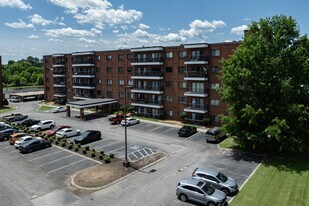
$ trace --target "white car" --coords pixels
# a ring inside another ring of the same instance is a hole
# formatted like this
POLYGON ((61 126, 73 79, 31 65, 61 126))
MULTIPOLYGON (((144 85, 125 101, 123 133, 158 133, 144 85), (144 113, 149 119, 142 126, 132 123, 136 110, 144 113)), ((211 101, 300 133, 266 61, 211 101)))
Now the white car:
POLYGON ((50 120, 42 120, 44 121, 40 121, 39 123, 32 126, 31 127, 32 130, 38 130, 38 131, 46 129, 50 129, 54 128, 56 124, 55 123, 54 121, 50 120))
POLYGON ((65 107, 59 106, 60 107, 56 107, 51 110, 53 113, 64 112, 68 111, 67 110, 65 107))
POLYGON ((22 137, 19 139, 20 140, 15 141, 14 145, 17 150, 21 144, 28 141, 35 139, 43 139, 40 137, 26 136, 22 137))
POLYGON ((59 138, 66 138, 80 135, 81 134, 80 130, 71 128, 65 128, 60 130, 56 133, 56 137, 59 138))
MULTIPOLYGON (((140 120, 135 118, 127 118, 126 121, 126 125, 128 126, 140 123, 140 120)), ((122 120, 121 123, 122 126, 125 126, 125 120, 122 120)))

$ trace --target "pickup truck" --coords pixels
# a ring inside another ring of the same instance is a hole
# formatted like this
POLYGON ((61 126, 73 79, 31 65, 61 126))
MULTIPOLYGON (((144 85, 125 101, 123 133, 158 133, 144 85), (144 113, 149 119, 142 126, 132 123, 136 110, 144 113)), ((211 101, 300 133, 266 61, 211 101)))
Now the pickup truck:
POLYGON ((124 115, 120 114, 122 115, 117 115, 114 117, 109 118, 109 119, 112 123, 113 124, 120 124, 123 119, 124 119, 124 115))
POLYGON ((13 113, 10 115, 3 116, 3 119, 11 122, 19 121, 24 119, 28 118, 28 116, 20 113, 13 113))

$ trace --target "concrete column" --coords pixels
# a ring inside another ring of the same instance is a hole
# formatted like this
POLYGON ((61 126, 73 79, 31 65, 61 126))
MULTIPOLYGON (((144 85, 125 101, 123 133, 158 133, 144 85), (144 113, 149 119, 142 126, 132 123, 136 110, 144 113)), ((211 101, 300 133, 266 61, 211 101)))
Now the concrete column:
POLYGON ((84 119, 84 108, 80 108, 80 119, 84 119))
POLYGON ((66 106, 67 109, 66 116, 69 117, 71 116, 70 107, 71 106, 66 106))

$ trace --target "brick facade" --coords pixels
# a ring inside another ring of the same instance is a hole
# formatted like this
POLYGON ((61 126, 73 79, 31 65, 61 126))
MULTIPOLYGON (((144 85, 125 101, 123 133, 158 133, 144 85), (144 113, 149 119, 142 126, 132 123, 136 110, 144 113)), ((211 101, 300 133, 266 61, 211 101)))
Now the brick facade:
POLYGON ((179 120, 180 113, 186 113, 188 119, 194 122, 200 122, 205 118, 211 118, 215 125, 219 122, 218 115, 226 113, 227 105, 221 101, 215 87, 222 85, 218 77, 220 73, 220 59, 229 57, 240 43, 238 42, 230 42, 228 43, 218 43, 210 44, 202 43, 163 47, 162 46, 133 48, 123 50, 79 52, 68 54, 57 54, 44 56, 44 80, 45 100, 49 101, 53 100, 68 101, 95 98, 114 98, 119 100, 119 104, 123 106, 125 95, 127 96, 127 103, 134 107, 137 114, 152 117, 157 117, 163 114, 166 119, 179 120), (125 93, 125 86, 132 86, 132 88, 127 88, 127 95, 125 93))
POLYGON ((0 55, 0 101, 1 99, 0 104, 0 108, 4 107, 3 106, 3 101, 4 97, 3 90, 3 82, 2 67, 2 60, 0 55))

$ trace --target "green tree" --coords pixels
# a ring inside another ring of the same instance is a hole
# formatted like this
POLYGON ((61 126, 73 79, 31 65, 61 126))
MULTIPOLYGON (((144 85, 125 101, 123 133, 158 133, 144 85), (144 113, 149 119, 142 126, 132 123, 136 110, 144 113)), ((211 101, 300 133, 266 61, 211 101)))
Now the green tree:
POLYGON ((230 58, 223 61, 223 73, 221 78, 225 85, 220 90, 220 94, 222 98, 229 106, 228 115, 222 117, 224 124, 223 128, 235 136, 238 142, 244 144, 250 143, 263 148, 271 147, 297 151, 308 149, 309 145, 309 67, 309 41, 307 35, 301 36, 296 22, 292 17, 280 16, 275 16, 271 18, 262 19, 258 22, 254 22, 250 25, 249 30, 241 44, 230 58))

